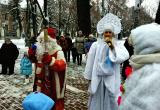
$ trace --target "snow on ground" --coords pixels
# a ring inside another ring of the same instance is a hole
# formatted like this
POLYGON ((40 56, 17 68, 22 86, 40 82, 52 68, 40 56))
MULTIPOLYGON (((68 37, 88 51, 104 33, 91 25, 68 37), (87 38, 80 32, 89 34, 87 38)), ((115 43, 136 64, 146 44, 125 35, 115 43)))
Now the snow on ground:
MULTIPOLYGON (((20 53, 17 60, 16 61, 14 73, 14 75, 0 75, 0 106, 0 110, 22 110, 22 101, 26 95, 32 91, 33 83, 33 79, 34 75, 32 74, 30 77, 30 83, 28 84, 24 84, 24 80, 25 78, 20 73, 20 61, 23 56, 24 51, 26 51, 26 49, 24 39, 13 39, 12 42, 17 45, 18 48, 20 53)), ((0 47, 4 42, 4 40, 0 40, 0 47)), ((1 71, 1 65, 0 67, 0 73, 1 71)))
MULTIPOLYGON (((20 61, 23 56, 24 51, 28 50, 27 49, 25 46, 25 44, 24 39, 12 39, 13 43, 15 43, 19 49, 20 54, 17 60, 16 59, 15 70, 15 74, 13 75, 0 75, 0 110, 23 110, 22 107, 22 102, 24 98, 28 93, 32 92, 32 89, 34 80, 34 65, 33 68, 33 73, 30 77, 30 83, 28 84, 24 84, 24 76, 21 75, 19 69, 20 71, 20 61)), ((78 66, 77 64, 72 63, 72 57, 70 63, 68 63, 67 74, 67 82, 65 98, 65 110, 87 110, 88 95, 87 92, 88 84, 87 80, 84 79, 82 75, 83 75, 84 69, 85 67, 86 57, 87 56, 83 55, 82 66, 78 66)), ((4 41, 2 40, 0 40, 0 47, 4 41)), ((123 43, 124 43, 124 41, 120 41, 123 43)), ((0 72, 1 70, 1 65, 0 67, 0 72)))

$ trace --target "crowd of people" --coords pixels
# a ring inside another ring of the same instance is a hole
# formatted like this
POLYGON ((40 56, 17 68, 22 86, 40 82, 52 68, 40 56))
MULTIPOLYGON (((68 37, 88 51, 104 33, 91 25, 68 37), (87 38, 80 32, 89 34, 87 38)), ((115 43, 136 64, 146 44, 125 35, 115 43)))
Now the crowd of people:
POLYGON ((71 54, 72 56, 73 63, 75 63, 77 62, 77 65, 82 65, 82 56, 83 54, 87 55, 92 44, 92 43, 96 41, 96 37, 93 36, 93 34, 90 34, 88 37, 84 36, 82 30, 79 30, 77 33, 77 35, 75 39, 75 40, 74 42, 70 35, 71 34, 67 33, 63 36, 60 36, 60 39, 58 40, 58 44, 61 46, 65 56, 66 61, 69 62, 70 62, 71 54))
MULTIPOLYGON (((23 53, 23 56, 20 61, 20 74, 25 76, 24 84, 28 84, 30 81, 29 82, 29 77, 32 73, 33 72, 32 67, 32 63, 34 63, 35 67, 35 75, 33 88, 33 92, 39 92, 45 94, 43 97, 46 96, 51 98, 48 100, 53 100, 54 102, 54 107, 50 107, 54 110, 64 110, 64 97, 66 86, 65 88, 66 82, 66 69, 67 63, 71 61, 71 57, 73 59, 73 63, 77 63, 77 65, 81 65, 82 63, 82 54, 87 54, 92 43, 97 40, 92 40, 93 36, 93 35, 88 38, 83 35, 81 29, 79 32, 78 30, 78 35, 75 41, 76 42, 72 42, 72 39, 69 33, 67 33, 63 36, 60 37, 60 39, 56 39, 56 34, 57 32, 55 28, 53 28, 49 27, 48 29, 47 27, 47 36, 45 36, 45 30, 42 30, 39 34, 37 38, 33 41, 31 46, 27 49, 29 50, 23 53), (72 57, 71 55, 70 53, 72 53, 72 57)), ((0 49, 0 62, 2 66, 2 70, 1 74, 6 75, 14 75, 14 70, 15 62, 19 55, 19 50, 16 45, 12 42, 10 38, 6 37, 0 49)), ((25 110, 30 110, 34 108, 34 110, 39 110, 43 108, 43 107, 39 108, 38 106, 34 105, 34 101, 33 99, 33 103, 28 102, 28 96, 31 97, 35 97, 35 93, 27 96, 23 103, 23 106, 25 110)), ((39 95, 43 95, 41 94, 36 94, 39 95)))

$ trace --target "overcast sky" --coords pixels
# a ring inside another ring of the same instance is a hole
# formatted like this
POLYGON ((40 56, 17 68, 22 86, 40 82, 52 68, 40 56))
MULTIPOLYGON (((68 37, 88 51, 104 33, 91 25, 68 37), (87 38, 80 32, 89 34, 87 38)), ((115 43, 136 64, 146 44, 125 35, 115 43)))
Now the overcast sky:
POLYGON ((127 6, 130 7, 134 6, 135 4, 135 0, 128 0, 127 6))
MULTIPOLYGON (((24 1, 20 3, 22 4, 19 4, 23 7, 26 7, 26 0, 22 0, 24 1)), ((38 0, 39 3, 42 7, 43 5, 43 1, 45 0, 38 0)))
MULTIPOLYGON (((19 4, 23 7, 26 7, 26 0, 22 0, 24 1, 19 4)), ((7 4, 8 2, 8 0, 0 0, 0 4, 1 3, 7 4)), ((38 0, 38 1, 42 7, 43 4, 43 0, 38 0)))

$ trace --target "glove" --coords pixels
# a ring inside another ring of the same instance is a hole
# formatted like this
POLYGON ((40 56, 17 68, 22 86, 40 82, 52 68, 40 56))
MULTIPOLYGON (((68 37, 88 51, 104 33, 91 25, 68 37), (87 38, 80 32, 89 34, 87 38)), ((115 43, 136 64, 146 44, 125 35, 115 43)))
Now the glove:
POLYGON ((42 59, 42 63, 47 64, 49 64, 51 62, 52 58, 49 54, 44 54, 42 59))
POLYGON ((28 55, 31 56, 35 56, 36 52, 36 50, 37 46, 33 44, 32 44, 28 51, 28 55))
POLYGON ((119 107, 120 103, 121 105, 122 98, 123 97, 119 96, 117 102, 119 107))
POLYGON ((127 68, 126 66, 125 73, 126 77, 128 78, 132 73, 132 69, 129 65, 127 68))
POLYGON ((35 56, 36 51, 31 48, 29 48, 28 53, 29 56, 35 56))

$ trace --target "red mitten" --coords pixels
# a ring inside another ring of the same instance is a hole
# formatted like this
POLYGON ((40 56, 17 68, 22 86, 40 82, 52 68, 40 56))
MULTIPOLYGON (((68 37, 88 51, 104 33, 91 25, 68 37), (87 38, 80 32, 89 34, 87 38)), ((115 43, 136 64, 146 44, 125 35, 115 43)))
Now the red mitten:
POLYGON ((126 66, 125 73, 125 74, 127 78, 131 75, 132 71, 132 69, 129 65, 127 68, 126 66))
POLYGON ((36 51, 31 48, 29 48, 28 53, 29 56, 35 56, 36 51))
POLYGON ((121 103, 121 101, 122 97, 120 96, 119 96, 117 101, 118 105, 118 107, 121 103))
POLYGON ((55 62, 53 66, 53 68, 56 72, 60 72, 65 70, 66 68, 66 64, 64 60, 55 60, 55 62))
POLYGON ((121 84, 120 86, 120 90, 122 93, 123 94, 125 92, 124 85, 121 84))
POLYGON ((47 64, 49 64, 51 62, 52 58, 49 54, 44 54, 42 59, 42 63, 47 64))

